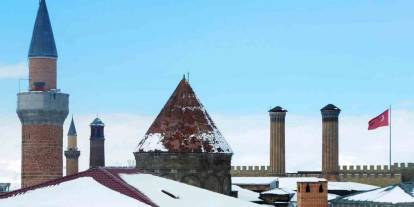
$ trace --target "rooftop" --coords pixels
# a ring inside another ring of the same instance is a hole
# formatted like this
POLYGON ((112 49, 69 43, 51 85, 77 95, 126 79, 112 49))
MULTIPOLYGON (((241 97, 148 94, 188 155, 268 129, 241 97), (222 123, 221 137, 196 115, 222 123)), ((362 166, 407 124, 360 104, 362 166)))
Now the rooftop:
POLYGON ((360 202, 383 203, 389 203, 396 204, 409 203, 414 205, 414 183, 401 183, 401 184, 389 186, 382 188, 372 190, 365 192, 359 193, 344 197, 336 199, 335 202, 340 203, 345 203, 354 202, 358 203, 360 202))
POLYGON ((99 118, 95 118, 91 124, 89 125, 94 126, 104 126, 104 125, 103 121, 99 118))
POLYGON ((230 206, 249 207, 259 207, 259 205, 206 190, 189 185, 148 174, 143 174, 133 168, 95 168, 74 175, 68 176, 27 188, 3 194, 0 194, 0 206, 26 206, 29 202, 31 207, 41 207, 48 206, 71 207, 75 204, 71 200, 81 204, 94 203, 94 206, 107 207, 119 206, 126 207, 210 207, 226 207, 230 206))
POLYGON ((340 109, 336 106, 332 104, 329 104, 327 105, 320 110, 323 111, 329 111, 327 110, 335 111, 339 110, 340 112, 340 109))
POLYGON ((138 145, 137 152, 190 152, 195 153, 199 152, 216 153, 232 153, 232 150, 199 100, 187 80, 183 78, 157 117, 154 121, 145 135, 138 145))
POLYGON ((280 106, 277 106, 268 111, 271 112, 286 112, 288 111, 280 106))

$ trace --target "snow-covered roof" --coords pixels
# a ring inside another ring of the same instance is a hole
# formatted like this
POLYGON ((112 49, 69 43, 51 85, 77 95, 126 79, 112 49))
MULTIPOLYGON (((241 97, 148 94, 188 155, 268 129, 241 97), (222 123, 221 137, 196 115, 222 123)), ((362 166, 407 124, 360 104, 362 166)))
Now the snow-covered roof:
MULTIPOLYGON (((334 194, 332 194, 328 193, 328 201, 334 200, 335 199, 341 196, 334 194)), ((290 201, 293 202, 297 202, 297 193, 295 193, 291 199, 290 201)))
POLYGON ((0 206, 26 206, 29 204, 34 207, 50 206, 63 207, 69 207, 78 204, 96 203, 98 202, 100 207, 111 207, 115 206, 132 207, 150 207, 150 205, 138 201, 132 198, 116 192, 99 184, 92 177, 81 177, 81 178, 68 182, 62 183, 58 185, 50 186, 26 192, 26 193, 7 198, 8 199, 0 199, 0 206))
POLYGON ((265 194, 280 195, 288 195, 293 194, 296 192, 294 191, 289 189, 279 188, 274 188, 276 189, 272 189, 267 191, 265 191, 260 194, 265 194))
POLYGON ((313 182, 326 181, 325 179, 312 177, 281 177, 277 180, 279 180, 279 188, 281 188, 288 189, 292 191, 296 191, 298 182, 313 182))
POLYGON ((245 201, 253 202, 258 201, 263 201, 259 198, 260 194, 259 193, 249 190, 242 188, 236 185, 232 185, 232 191, 237 191, 238 193, 238 198, 245 201))
POLYGON ((232 184, 237 185, 270 185, 278 181, 278 178, 276 177, 232 177, 232 184))
POLYGON ((341 198, 340 200, 356 201, 363 202, 386 203, 398 204, 399 203, 410 203, 414 204, 413 185, 401 184, 399 185, 395 185, 382 188, 373 190, 366 192, 360 193, 345 197, 341 198), (412 187, 407 187, 407 186, 411 186, 412 187))
POLYGON ((70 207, 81 204, 87 205, 93 203, 93 206, 108 207, 118 206, 127 207, 224 207, 232 206, 245 207, 259 207, 259 205, 192 186, 152 175, 139 173, 136 169, 128 168, 95 168, 84 172, 54 180, 31 187, 3 194, 0 194, 0 206, 25 206, 29 203, 31 207, 43 207, 47 206, 60 207, 70 207))
MULTIPOLYGON (((238 185, 236 184, 250 185, 248 184, 255 185, 261 184, 259 185, 269 184, 273 181, 278 181, 278 187, 283 189, 292 191, 296 191, 298 182, 313 182, 326 181, 322 178, 310 177, 232 177, 232 183, 238 185)), ((334 182, 328 181, 328 190, 335 191, 335 190, 352 191, 367 191, 379 188, 380 187, 360 183, 352 182, 334 182)))
POLYGON ((183 78, 157 117, 152 124, 144 137, 139 143, 137 148, 137 152, 197 152, 220 153, 232 153, 232 150, 197 97, 187 80, 183 78))
POLYGON ((355 191, 367 191, 377 189, 380 187, 376 186, 365 184, 353 182, 330 182, 332 181, 328 182, 328 190, 336 190, 355 191))

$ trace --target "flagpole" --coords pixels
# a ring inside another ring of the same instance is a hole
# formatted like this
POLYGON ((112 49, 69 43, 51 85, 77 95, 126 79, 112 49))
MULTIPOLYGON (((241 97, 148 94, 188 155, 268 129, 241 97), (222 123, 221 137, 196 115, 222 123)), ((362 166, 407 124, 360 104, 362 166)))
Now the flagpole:
POLYGON ((392 109, 390 104, 389 109, 389 161, 390 171, 392 175, 392 165, 391 167, 392 161, 392 118, 391 114, 392 116, 392 111, 391 111, 392 109))

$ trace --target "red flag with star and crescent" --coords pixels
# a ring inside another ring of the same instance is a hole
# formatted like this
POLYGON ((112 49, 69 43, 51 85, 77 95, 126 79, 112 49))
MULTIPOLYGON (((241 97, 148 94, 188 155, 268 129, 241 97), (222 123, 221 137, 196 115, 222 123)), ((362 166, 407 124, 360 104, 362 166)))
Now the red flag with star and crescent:
POLYGON ((369 123, 368 130, 372 130, 376 129, 380 127, 389 126, 389 110, 386 110, 381 114, 374 118, 369 121, 369 123))

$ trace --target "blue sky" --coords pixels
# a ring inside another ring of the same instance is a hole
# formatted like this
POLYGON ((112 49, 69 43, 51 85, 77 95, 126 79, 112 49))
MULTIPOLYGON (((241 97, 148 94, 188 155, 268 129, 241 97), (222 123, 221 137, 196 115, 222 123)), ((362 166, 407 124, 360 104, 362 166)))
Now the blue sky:
MULTIPOLYGON (((192 86, 210 113, 237 114, 266 113, 270 106, 281 105, 296 114, 319 116, 319 108, 328 103, 334 103, 343 109, 343 113, 351 115, 366 114, 376 115, 391 103, 398 108, 413 110, 414 46, 414 1, 275 1, 195 0, 191 1, 81 0, 62 1, 48 0, 48 5, 59 54, 58 83, 60 90, 71 94, 71 113, 77 114, 131 113, 149 115, 157 114, 185 72, 189 72, 192 86)), ((3 28, 0 34, 0 65, 13 65, 26 62, 31 34, 38 5, 36 0, 2 0, 0 11, 0 24, 3 28)), ((0 114, 14 113, 18 88, 17 78, 2 78, 0 82, 0 114)))

